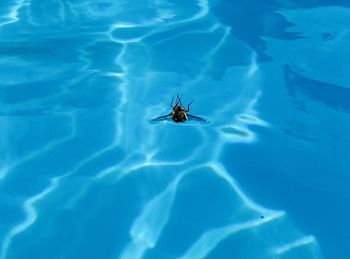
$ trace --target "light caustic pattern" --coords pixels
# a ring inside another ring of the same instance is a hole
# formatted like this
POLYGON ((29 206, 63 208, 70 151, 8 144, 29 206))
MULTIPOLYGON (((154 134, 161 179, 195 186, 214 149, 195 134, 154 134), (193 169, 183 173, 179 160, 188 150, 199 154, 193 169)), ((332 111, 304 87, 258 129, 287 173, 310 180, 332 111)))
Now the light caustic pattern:
MULTIPOLYGON (((9 47, 9 56, 0 63, 1 67, 11 65, 26 69, 34 65, 34 76, 18 73, 16 80, 29 89, 37 84, 54 84, 53 90, 42 96, 38 95, 13 101, 2 100, 4 113, 2 119, 0 188, 4 198, 14 197, 17 202, 1 205, 2 215, 8 215, 8 211, 18 211, 18 217, 7 217, 1 227, 1 259, 14 258, 49 258, 52 252, 63 258, 122 258, 218 258, 224 254, 237 258, 320 258, 317 240, 312 236, 304 236, 291 222, 285 212, 267 209, 251 200, 239 186, 220 158, 223 148, 232 143, 254 143, 258 137, 248 126, 270 127, 268 123, 260 119, 255 107, 261 93, 259 85, 264 78, 263 68, 258 66, 256 53, 243 43, 233 38, 230 28, 220 23, 211 14, 208 0, 190 3, 158 1, 115 2, 57 0, 44 3, 38 0, 12 1, 2 9, 0 24, 2 34, 20 42, 26 33, 32 40, 28 51, 34 51, 33 46, 56 41, 58 54, 51 57, 55 64, 44 63, 45 55, 24 56, 9 47), (150 124, 149 119, 167 111, 164 102, 170 99, 176 92, 196 98, 196 112, 202 111, 210 123, 203 125, 194 124, 176 125, 169 123, 150 124), (248 62, 236 67, 227 69, 223 78, 216 82, 210 75, 224 47, 228 48, 228 41, 235 41, 246 53, 248 62), (216 212, 214 219, 187 230, 182 227, 181 219, 189 221, 200 214, 203 207, 186 207, 187 201, 193 198, 185 189, 190 187, 195 194, 197 182, 203 182, 202 188, 211 194, 198 200, 199 205, 210 196, 215 197, 203 203, 216 212), (71 242, 61 251, 40 249, 42 242, 60 242, 65 226, 76 240, 71 242), (108 236, 98 236, 103 244, 95 246, 93 222, 108 222, 108 229, 116 230, 108 236), (178 240, 180 235, 183 241, 177 250, 168 248, 165 239, 178 240), (79 214, 79 220, 73 224, 64 223, 59 219, 66 216, 66 223, 75 220, 65 215, 68 210, 79 214), (45 141, 33 147, 29 144, 33 134, 42 136, 45 141), (132 203, 136 207, 125 213, 124 203, 132 203), (32 39, 41 35, 47 36, 41 43, 32 39), (19 152, 16 145, 29 145, 19 152), (104 207, 113 204, 113 209, 106 212, 104 207), (17 116, 30 113, 32 119, 17 116), (16 133, 17 127, 30 129, 16 133), (125 195, 123 203, 116 195, 125 195), (103 201, 94 199, 102 193, 103 201), (24 188, 23 183, 29 179, 29 186, 24 188), (61 46, 61 42, 68 42, 69 47, 61 46), (122 232, 121 224, 129 227, 122 232), (22 144, 15 142, 26 137, 22 144), (226 197, 228 201, 221 201, 219 197, 226 197), (236 249, 243 245, 250 249, 236 249), (35 83, 25 85, 29 79, 35 83), (214 192, 219 188, 223 195, 214 192), (214 97, 221 102, 212 102, 214 97), (52 127, 47 121, 52 118, 52 127), (24 32, 16 36, 16 31, 24 32)), ((14 85, 13 79, 0 75, 5 88, 14 85)), ((2 37, 0 42, 7 47, 9 43, 2 37)))

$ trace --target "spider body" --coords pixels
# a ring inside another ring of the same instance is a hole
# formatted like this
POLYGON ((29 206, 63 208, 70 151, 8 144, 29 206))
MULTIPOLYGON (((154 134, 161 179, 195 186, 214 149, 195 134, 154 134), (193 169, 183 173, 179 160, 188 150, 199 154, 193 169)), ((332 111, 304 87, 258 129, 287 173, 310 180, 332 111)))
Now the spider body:
POLYGON ((166 120, 170 119, 176 123, 184 122, 190 119, 193 120, 202 121, 206 121, 205 119, 192 115, 189 114, 190 106, 193 102, 192 102, 187 105, 187 109, 185 108, 184 107, 181 101, 181 99, 177 94, 175 105, 173 105, 174 97, 172 100, 170 106, 172 108, 172 112, 166 115, 161 116, 154 119, 151 121, 159 121, 166 120))

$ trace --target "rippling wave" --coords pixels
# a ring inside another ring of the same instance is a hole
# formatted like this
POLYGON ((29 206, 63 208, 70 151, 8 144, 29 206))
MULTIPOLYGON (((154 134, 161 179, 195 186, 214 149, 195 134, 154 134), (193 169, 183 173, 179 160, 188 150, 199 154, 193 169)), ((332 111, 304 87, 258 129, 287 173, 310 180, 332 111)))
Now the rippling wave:
MULTIPOLYGON (((283 190, 276 191, 273 180, 265 185, 263 173, 268 178, 270 167, 259 163, 274 164, 276 168, 282 168, 283 152, 292 152, 283 148, 279 153, 277 141, 281 141, 293 149, 318 150, 315 143, 343 151, 348 125, 334 134, 343 141, 331 142, 328 137, 328 121, 322 122, 322 108, 337 119, 349 121, 349 77, 344 64, 349 64, 350 54, 345 46, 349 41, 349 7, 343 6, 298 6, 297 1, 279 1, 255 14, 253 1, 248 1, 247 7, 233 1, 144 1, 6 0, 0 4, 0 135, 0 179, 1 221, 0 225, 1 259, 78 258, 164 259, 177 258, 252 258, 322 258, 324 250, 328 257, 335 248, 321 249, 313 228, 305 227, 302 220, 292 220, 295 209, 286 202, 272 203, 259 197, 251 187, 275 191, 274 196, 294 202, 293 198, 285 198, 283 190), (178 92, 186 102, 193 100, 192 112, 208 119, 208 124, 176 124, 168 122, 153 124, 148 120, 170 111, 169 102, 178 92), (308 122, 308 112, 315 112, 314 122, 306 125, 295 122, 297 113, 308 122), (320 87, 332 98, 320 98, 313 87, 320 87), (246 148, 261 149, 258 143, 264 143, 262 155, 246 148), (250 24, 241 17, 254 13, 250 24), (314 132, 319 120, 324 132, 314 132), (344 101, 334 102, 340 92, 344 101), (268 134, 276 134, 266 141, 268 134)), ((304 185, 323 189, 327 178, 319 180, 305 180, 304 185)), ((337 168, 330 162, 327 166, 341 173, 348 168, 343 163, 337 168)), ((347 254, 340 244, 339 255, 347 254)), ((289 176, 288 168, 279 172, 289 176)), ((290 155, 291 162, 300 160, 290 155)), ((346 153, 339 154, 341 161, 346 153)))

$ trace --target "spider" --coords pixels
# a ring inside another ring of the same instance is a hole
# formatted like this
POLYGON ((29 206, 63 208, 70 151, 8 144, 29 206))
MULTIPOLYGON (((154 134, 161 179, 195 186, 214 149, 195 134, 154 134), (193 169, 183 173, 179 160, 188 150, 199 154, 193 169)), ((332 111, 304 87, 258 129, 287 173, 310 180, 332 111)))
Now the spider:
POLYGON ((184 122, 188 120, 194 120, 198 121, 205 122, 206 120, 200 117, 189 114, 190 106, 193 102, 193 101, 187 105, 187 109, 185 109, 183 103, 182 105, 181 99, 177 93, 177 95, 175 105, 173 105, 174 98, 173 97, 170 106, 172 108, 172 112, 166 115, 160 116, 151 120, 153 122, 157 121, 161 121, 171 119, 175 122, 177 123, 182 122, 184 122))

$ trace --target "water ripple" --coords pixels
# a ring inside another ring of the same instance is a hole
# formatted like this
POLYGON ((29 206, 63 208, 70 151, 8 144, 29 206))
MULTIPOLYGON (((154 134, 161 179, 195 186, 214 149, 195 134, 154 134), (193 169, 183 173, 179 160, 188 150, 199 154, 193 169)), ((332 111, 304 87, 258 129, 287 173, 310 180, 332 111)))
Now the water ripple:
MULTIPOLYGON (((120 98, 108 105, 94 109, 97 115, 89 117, 93 109, 88 105, 83 109, 76 108, 70 112, 72 129, 69 135, 50 142, 16 161, 6 161, 0 172, 1 185, 6 187, 8 176, 18 167, 39 161, 41 156, 48 155, 50 161, 60 147, 67 145, 73 150, 65 150, 69 159, 70 152, 78 154, 53 174, 42 175, 40 180, 47 183, 44 187, 33 184, 34 193, 23 197, 20 209, 25 215, 22 221, 13 224, 2 240, 0 259, 9 258, 12 251, 24 252, 13 242, 17 237, 35 226, 42 226, 46 222, 38 204, 46 203, 49 207, 54 197, 65 196, 64 183, 79 179, 75 189, 63 203, 62 210, 74 210, 87 198, 95 210, 81 217, 81 222, 90 217, 101 220, 108 216, 100 214, 98 201, 91 199, 97 186, 108 186, 112 189, 126 188, 129 195, 136 193, 141 196, 139 203, 135 202, 134 214, 127 219, 128 234, 124 237, 124 243, 111 241, 112 246, 118 246, 120 250, 114 249, 110 257, 141 259, 146 257, 160 247, 165 237, 164 233, 172 227, 172 220, 178 216, 174 211, 185 186, 185 179, 205 170, 228 186, 229 194, 237 210, 229 210, 224 213, 230 217, 228 222, 198 230, 185 250, 176 252, 180 258, 203 258, 220 249, 220 245, 234 236, 246 232, 254 235, 253 240, 267 247, 266 255, 278 258, 303 247, 310 249, 304 258, 321 258, 315 237, 300 233, 284 211, 269 209, 257 203, 246 194, 234 177, 234 172, 229 172, 221 158, 224 148, 235 143, 251 144, 259 139, 252 127, 272 127, 261 119, 256 108, 262 92, 261 83, 264 73, 256 52, 242 42, 238 43, 249 54, 247 64, 228 68, 224 73, 224 79, 218 82, 211 77, 214 62, 223 48, 229 48, 233 37, 231 27, 221 24, 211 13, 209 1, 200 0, 191 5, 195 11, 189 13, 181 9, 182 5, 159 0, 146 6, 153 11, 142 15, 133 9, 129 9, 126 2, 71 1, 59 0, 40 5, 38 0, 15 2, 7 13, 5 22, 0 23, 0 28, 11 35, 10 25, 25 31, 33 29, 33 35, 40 35, 55 31, 61 36, 73 35, 77 31, 85 37, 72 56, 78 61, 79 73, 51 96, 40 96, 36 99, 14 104, 11 109, 62 100, 68 96, 80 98, 85 89, 76 89, 82 78, 92 76, 99 83, 102 77, 118 79, 108 83, 113 90, 102 97, 103 101, 110 94, 120 98), (198 96, 198 107, 211 122, 207 125, 176 125, 169 123, 149 124, 148 120, 167 108, 161 103, 179 90, 187 97, 198 96), (155 56, 159 48, 165 51, 169 45, 180 46, 181 41, 194 38, 199 35, 206 37, 211 40, 204 42, 199 51, 191 47, 194 53, 185 54, 175 50, 165 56, 161 55, 155 56), (155 191, 146 183, 138 181, 146 195, 141 195, 141 190, 130 188, 127 182, 131 179, 139 179, 140 175, 149 177, 154 182, 160 182, 155 191), (103 65, 94 65, 105 45, 100 42, 112 43, 113 61, 103 65), (121 149, 121 154, 112 158, 109 162, 95 169, 92 165, 114 149, 121 149), (175 64, 176 57, 187 54, 192 62, 187 68, 185 62, 175 64), (88 132, 90 127, 86 120, 95 125, 107 120, 111 123, 88 132), (222 93, 222 103, 211 102, 214 95, 222 93), (286 225, 290 227, 288 231, 276 235, 276 229, 282 229, 286 225), (126 8, 132 15, 121 13, 120 7, 126 8), (53 7, 49 13, 42 12, 45 7, 53 7), (97 56, 89 55, 95 51, 93 46, 97 46, 97 56), (83 171, 86 166, 90 168, 88 175, 83 171), (214 87, 219 85, 222 89, 220 93, 214 87), (263 242, 266 236, 270 236, 268 242, 263 242), (177 70, 182 65, 185 72, 177 70), (27 11, 19 13, 21 7, 27 11)), ((123 211, 107 224, 115 226, 122 222, 123 211)), ((74 253, 80 247, 71 247, 70 253, 74 253)), ((114 207, 122 204, 114 204, 114 197, 109 197, 114 207)), ((60 235, 51 231, 47 236, 60 235)), ((100 92, 94 88, 91 96, 100 92)), ((54 215, 52 220, 56 223, 58 215, 54 215)), ((22 179, 14 173, 14 178, 22 179)), ((63 111, 55 107, 58 113, 63 111)), ((82 242, 86 241, 82 233, 82 242)), ((119 234, 113 233, 114 238, 119 234)))

